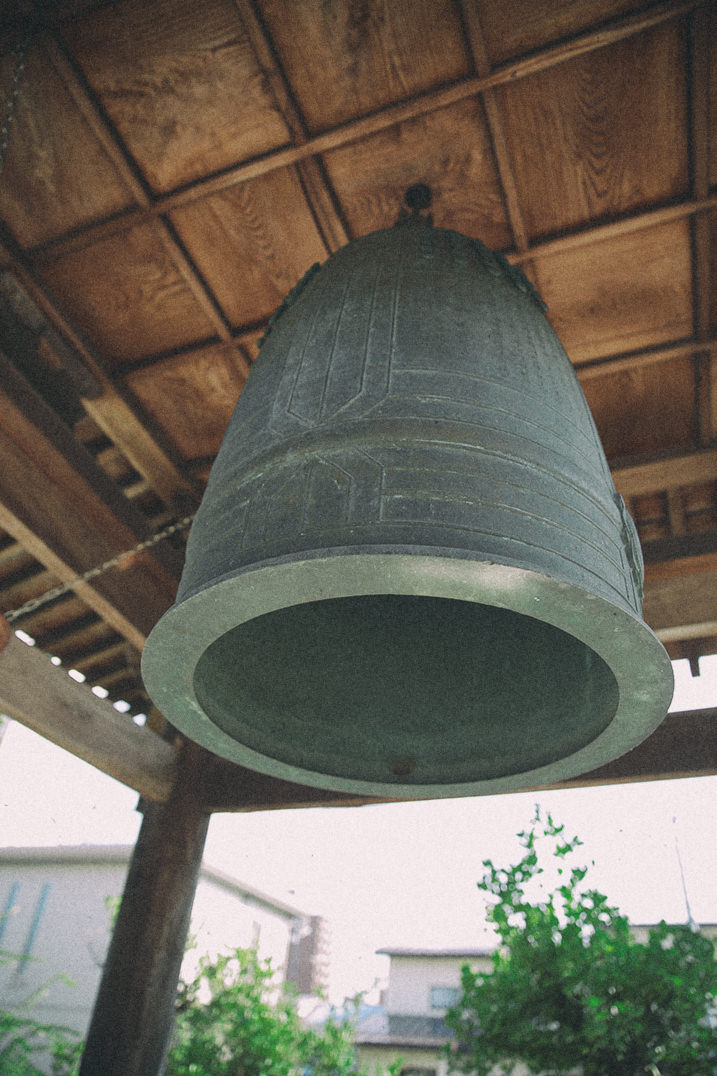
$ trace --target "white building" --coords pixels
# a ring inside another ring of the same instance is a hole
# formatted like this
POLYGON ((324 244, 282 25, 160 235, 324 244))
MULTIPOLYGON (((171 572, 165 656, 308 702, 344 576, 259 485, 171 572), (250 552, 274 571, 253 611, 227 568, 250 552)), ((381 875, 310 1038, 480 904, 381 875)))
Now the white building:
POLYGON ((492 950, 482 948, 457 950, 385 949, 378 951, 390 957, 389 977, 384 1006, 361 1021, 357 1029, 358 1054, 361 1064, 369 1070, 385 1071, 388 1065, 400 1057, 403 1063, 402 1076, 446 1076, 447 1063, 441 1052, 451 1036, 443 1020, 446 1010, 459 1000, 461 992, 461 967, 468 965, 475 970, 489 970, 492 950))
MULTIPOLYGON (((9 954, 0 965, 0 1008, 11 1009, 40 992, 32 1013, 36 1019, 68 1026, 84 1035, 90 1019, 110 935, 114 911, 122 893, 132 848, 124 846, 82 846, 51 848, 0 848, 0 953, 9 954)), ((184 972, 191 974, 200 956, 239 947, 257 947, 261 959, 269 958, 281 979, 291 959, 296 967, 297 957, 292 951, 300 942, 306 950, 307 932, 320 931, 323 953, 326 947, 326 923, 209 867, 203 865, 193 908, 190 935, 196 941, 185 959, 184 972)), ((326 962, 314 962, 307 975, 305 968, 300 988, 314 989, 325 984, 321 978, 326 962)))

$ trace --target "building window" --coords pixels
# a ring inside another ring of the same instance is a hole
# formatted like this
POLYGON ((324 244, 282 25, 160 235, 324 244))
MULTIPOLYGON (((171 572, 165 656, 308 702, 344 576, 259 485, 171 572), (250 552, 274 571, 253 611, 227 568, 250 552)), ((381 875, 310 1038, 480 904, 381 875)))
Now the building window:
POLYGON ((459 987, 447 986, 434 986, 430 988, 430 1008, 433 1010, 444 1010, 450 1008, 459 1002, 461 995, 461 991, 459 987))

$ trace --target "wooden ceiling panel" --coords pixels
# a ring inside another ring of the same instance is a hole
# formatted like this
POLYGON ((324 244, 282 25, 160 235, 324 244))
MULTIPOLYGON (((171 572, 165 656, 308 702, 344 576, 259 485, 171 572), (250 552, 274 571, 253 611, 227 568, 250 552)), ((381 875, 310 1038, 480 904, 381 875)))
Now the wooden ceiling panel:
POLYGON ((459 15, 452 0, 374 0, 357 4, 349 0, 318 4, 311 0, 295 0, 291 5, 282 0, 263 0, 259 6, 306 123, 312 133, 331 128, 360 114, 365 114, 472 73, 459 15))
POLYGON ((687 94, 684 35, 681 23, 672 22, 613 46, 593 52, 496 91, 504 116, 511 117, 506 132, 520 205, 530 238, 540 238, 595 220, 611 217, 688 195, 689 177, 686 129, 687 94))
POLYGON ((482 23, 490 62, 496 64, 541 47, 555 40, 571 36, 590 26, 635 9, 634 0, 573 0, 569 3, 557 3, 553 0, 481 0, 480 6, 482 23))
POLYGON ((572 360, 577 363, 604 356, 632 351, 690 337, 693 329, 689 222, 677 221, 566 251, 560 256, 536 258, 535 263, 539 289, 549 308, 548 316, 572 360))
POLYGON ((217 345, 169 359, 129 373, 125 382, 143 407, 175 445, 186 461, 214 456, 218 450, 228 422, 245 379, 237 366, 235 349, 228 345, 217 345))
POLYGON ((179 5, 171 0, 120 0, 65 28, 64 34, 88 79, 152 188, 160 193, 244 159, 262 154, 288 141, 287 127, 279 114, 232 0, 187 0, 179 5))
MULTIPOLYGON (((9 227, 20 245, 27 248, 126 208, 132 201, 129 191, 115 172, 109 159, 56 73, 44 49, 36 44, 30 51, 10 135, 0 186, 0 217, 9 227)), ((0 68, 0 100, 6 101, 16 62, 15 54, 4 56, 0 68)))
POLYGON ((269 317, 291 289, 315 261, 323 262, 327 255, 294 167, 271 173, 263 178, 232 187, 218 194, 175 211, 170 217, 184 244, 215 293, 227 317, 235 327, 258 322, 269 317))
POLYGON ((324 162, 352 233, 357 236, 395 223, 407 188, 419 182, 428 184, 433 194, 436 224, 478 237, 493 248, 504 249, 511 245, 511 234, 483 112, 479 102, 473 99, 397 125, 361 141, 326 154, 324 162), (430 155, 423 156, 419 147, 428 144, 433 148, 430 155))
POLYGON ((686 446, 694 443, 696 434, 694 410, 695 387, 694 364, 688 357, 646 366, 591 380, 584 387, 607 457, 611 460, 635 456, 649 456, 679 445, 686 446))
POLYGON ((110 365, 119 366, 152 354, 164 352, 185 344, 214 336, 215 331, 160 239, 150 226, 141 226, 123 235, 114 236, 87 247, 47 260, 40 268, 40 274, 69 315, 80 324, 110 365))

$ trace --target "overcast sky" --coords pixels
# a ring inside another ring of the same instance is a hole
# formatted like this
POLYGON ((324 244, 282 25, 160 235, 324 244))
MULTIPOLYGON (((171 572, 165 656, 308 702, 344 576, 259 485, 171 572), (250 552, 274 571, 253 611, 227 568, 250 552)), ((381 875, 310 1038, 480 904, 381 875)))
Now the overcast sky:
MULTIPOLYGON (((529 824, 536 800, 583 840, 583 861, 595 861, 592 882, 636 922, 686 919, 685 901, 679 862, 681 858, 692 915, 699 921, 717 921, 717 777, 561 791, 337 809, 319 809, 213 816, 204 859, 235 877, 329 919, 332 929, 332 994, 336 998, 370 987, 386 971, 386 958, 375 958, 375 950, 386 946, 473 947, 487 942, 482 906, 476 886, 485 857, 507 866, 520 851, 514 834, 529 824)), ((0 845, 133 843, 139 828, 136 794, 15 723, 8 726, 0 750, 0 845)), ((717 657, 702 661, 702 676, 691 681, 685 661, 677 664, 679 691, 674 708, 717 704, 717 657)))

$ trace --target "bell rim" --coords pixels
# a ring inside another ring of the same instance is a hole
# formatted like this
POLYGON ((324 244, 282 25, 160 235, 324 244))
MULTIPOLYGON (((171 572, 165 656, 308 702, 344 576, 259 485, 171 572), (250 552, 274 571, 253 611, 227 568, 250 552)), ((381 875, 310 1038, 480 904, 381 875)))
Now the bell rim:
POLYGON ((643 742, 664 720, 672 698, 674 680, 670 659, 656 634, 625 604, 615 604, 570 582, 515 564, 476 559, 475 551, 383 547, 316 550, 276 558, 231 571, 169 609, 151 631, 142 654, 142 672, 146 688, 162 713, 178 730, 208 750, 246 768, 274 778, 321 789, 368 796, 408 799, 446 798, 523 791, 562 782, 605 765, 643 742), (606 728, 580 750, 548 764, 513 774, 456 783, 415 784, 343 777, 311 770, 274 759, 240 743, 213 723, 197 699, 194 684, 195 668, 207 648, 228 631, 261 615, 306 602, 378 594, 411 595, 455 599, 500 607, 552 625, 577 638, 604 660, 615 678, 619 693, 618 708, 606 728))

